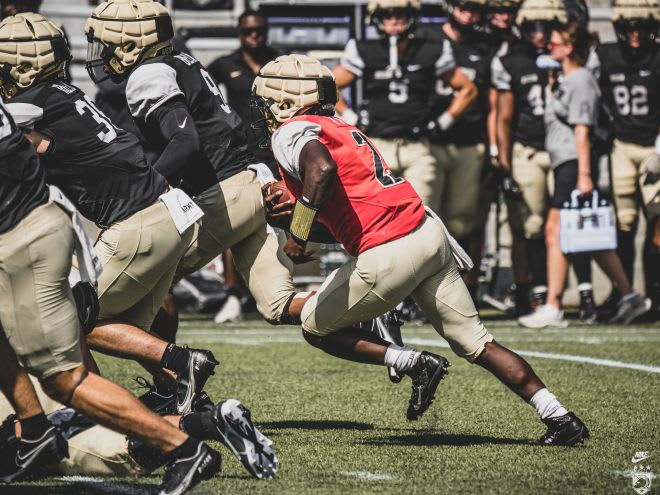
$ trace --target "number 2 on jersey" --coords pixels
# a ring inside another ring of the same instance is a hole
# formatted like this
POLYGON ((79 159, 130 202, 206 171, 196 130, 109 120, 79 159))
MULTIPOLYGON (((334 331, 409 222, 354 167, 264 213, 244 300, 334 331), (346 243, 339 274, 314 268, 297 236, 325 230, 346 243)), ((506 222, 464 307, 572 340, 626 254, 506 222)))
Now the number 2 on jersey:
POLYGON ((390 187, 404 182, 404 178, 398 178, 392 177, 391 172, 384 163, 379 153, 367 138, 360 131, 354 130, 351 134, 358 146, 368 146, 372 154, 373 160, 373 164, 375 171, 375 177, 383 187, 390 187))
POLYGON ((84 115, 87 110, 97 123, 105 126, 106 130, 98 132, 97 136, 103 143, 111 143, 117 136, 116 127, 112 123, 94 104, 86 94, 83 99, 80 99, 75 102, 76 109, 80 115, 84 115))

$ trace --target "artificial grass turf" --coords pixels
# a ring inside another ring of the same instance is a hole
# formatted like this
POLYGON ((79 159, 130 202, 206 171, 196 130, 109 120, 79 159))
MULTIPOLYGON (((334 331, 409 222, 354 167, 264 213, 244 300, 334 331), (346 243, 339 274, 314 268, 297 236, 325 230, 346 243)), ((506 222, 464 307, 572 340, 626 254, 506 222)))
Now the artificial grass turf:
MULTIPOLYGON (((410 391, 408 381, 392 386, 382 368, 340 361, 308 346, 294 327, 271 327, 258 321, 220 328, 205 320, 192 319, 183 321, 180 343, 211 349, 222 363, 206 388, 215 401, 235 396, 251 409, 255 423, 277 444, 280 467, 276 481, 254 481, 225 448, 222 476, 197 486, 192 493, 306 494, 437 493, 565 494, 570 493, 633 494, 631 479, 623 474, 633 468, 631 458, 636 451, 650 451, 651 457, 643 463, 660 472, 660 377, 658 373, 531 357, 527 360, 564 404, 579 415, 591 429, 592 439, 579 448, 547 448, 532 444, 545 430, 533 410, 486 372, 454 356, 449 349, 427 345, 430 350, 447 355, 453 363, 448 379, 442 382, 435 402, 423 418, 413 423, 404 418, 410 391)), ((650 325, 631 327, 571 327, 561 331, 533 332, 519 330, 513 322, 499 321, 490 325, 497 339, 515 349, 588 356, 660 367, 660 330, 650 325)), ((139 479, 65 481, 49 479, 0 488, 1 494, 100 493, 149 493, 159 481, 158 475, 139 479)), ((131 377, 144 373, 137 365, 99 356, 102 372, 137 392, 131 377)), ((441 342, 430 327, 404 327, 404 338, 441 342)))

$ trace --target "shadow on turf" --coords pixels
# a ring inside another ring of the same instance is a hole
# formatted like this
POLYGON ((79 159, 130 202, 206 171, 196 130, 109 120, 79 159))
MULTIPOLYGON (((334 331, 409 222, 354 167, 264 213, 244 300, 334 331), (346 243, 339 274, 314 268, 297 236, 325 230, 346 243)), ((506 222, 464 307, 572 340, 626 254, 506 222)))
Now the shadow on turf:
POLYGON ((529 440, 475 435, 451 434, 425 433, 421 432, 417 434, 395 435, 371 439, 360 443, 372 445, 398 445, 421 446, 467 446, 484 445, 488 444, 493 445, 530 445, 535 444, 529 440))
POLYGON ((352 429, 355 430, 372 430, 375 428, 372 424, 349 421, 343 421, 337 420, 333 421, 315 420, 284 420, 282 421, 277 421, 262 423, 259 424, 260 429, 266 430, 273 429, 297 429, 320 430, 352 429))
POLYGON ((111 494, 150 495, 156 492, 159 485, 153 484, 135 484, 115 481, 111 479, 105 480, 98 479, 100 481, 81 481, 73 482, 56 486, 37 486, 33 485, 15 486, 6 486, 0 485, 2 495, 88 495, 111 494))

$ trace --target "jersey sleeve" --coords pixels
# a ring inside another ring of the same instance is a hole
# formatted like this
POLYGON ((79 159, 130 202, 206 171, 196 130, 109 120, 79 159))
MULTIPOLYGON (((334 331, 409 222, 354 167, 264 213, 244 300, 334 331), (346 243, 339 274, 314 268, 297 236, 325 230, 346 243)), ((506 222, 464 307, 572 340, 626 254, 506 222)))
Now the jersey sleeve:
POLYGON ((511 85, 512 77, 503 64, 499 56, 495 56, 491 63, 491 75, 492 85, 499 91, 511 91, 512 89, 511 85))
POLYGON ((165 63, 154 63, 140 66, 130 75, 126 88, 126 96, 129 109, 134 118, 144 120, 157 108, 169 100, 183 93, 177 83, 175 69, 165 63))
POLYGON ((287 174, 301 181, 299 169, 299 160, 302 149, 309 142, 318 138, 321 128, 320 124, 304 121, 294 121, 283 126, 274 133, 272 137, 272 147, 273 153, 277 161, 287 174))
POLYGON ((455 68, 456 64, 451 43, 446 39, 443 40, 441 55, 438 58, 435 63, 435 68, 436 76, 441 76, 447 72, 455 68))
POLYGON ((363 75, 365 65, 364 61, 359 53, 356 40, 352 39, 348 41, 340 61, 340 64, 350 72, 359 77, 363 75))

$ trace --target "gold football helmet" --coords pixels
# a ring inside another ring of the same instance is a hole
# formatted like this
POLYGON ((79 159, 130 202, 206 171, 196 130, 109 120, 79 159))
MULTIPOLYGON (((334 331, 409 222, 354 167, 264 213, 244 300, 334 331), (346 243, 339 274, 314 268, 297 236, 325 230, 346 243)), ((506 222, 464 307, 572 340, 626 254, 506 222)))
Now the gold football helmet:
POLYGON ((4 99, 8 100, 20 92, 49 77, 64 74, 66 65, 72 58, 62 30, 57 25, 40 14, 32 13, 22 13, 4 19, 0 25, 0 90, 4 99))
POLYGON ((171 40, 174 34, 171 20, 168 10, 159 2, 151 0, 110 0, 102 3, 96 8, 86 22, 84 29, 88 40, 88 49, 86 67, 91 79, 98 83, 109 77, 116 81, 125 78, 130 71, 142 61, 172 51, 171 40))
POLYGON ((338 95, 334 77, 331 71, 316 59, 305 55, 284 55, 268 63, 261 69, 252 86, 253 96, 253 102, 265 119, 269 133, 274 132, 278 126, 302 112, 332 116, 338 95))

